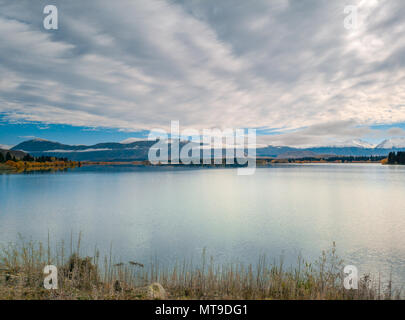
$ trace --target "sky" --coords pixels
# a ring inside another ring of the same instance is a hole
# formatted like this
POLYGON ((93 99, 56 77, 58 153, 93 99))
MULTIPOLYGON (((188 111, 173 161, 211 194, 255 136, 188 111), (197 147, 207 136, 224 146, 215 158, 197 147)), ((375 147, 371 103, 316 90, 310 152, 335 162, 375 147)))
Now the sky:
POLYGON ((240 128, 254 128, 258 130, 258 142, 299 147, 339 143, 359 138, 374 143, 393 137, 405 137, 405 2, 401 0, 172 0, 110 0, 64 1, 0 0, 0 145, 12 146, 32 136, 72 144, 89 144, 145 137, 148 131, 157 128, 168 129, 172 120, 179 121, 181 129, 240 128), (58 10, 58 30, 46 30, 43 25, 45 5, 54 4, 58 10), (348 5, 356 5, 357 24, 351 28, 345 27, 348 15, 344 8, 348 5))

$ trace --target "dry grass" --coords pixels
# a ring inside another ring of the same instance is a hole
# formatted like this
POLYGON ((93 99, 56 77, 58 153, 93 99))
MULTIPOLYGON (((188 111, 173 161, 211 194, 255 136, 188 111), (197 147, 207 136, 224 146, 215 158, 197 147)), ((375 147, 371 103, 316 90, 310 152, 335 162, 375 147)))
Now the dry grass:
POLYGON ((401 293, 393 290, 391 282, 384 287, 379 281, 373 281, 368 274, 361 278, 358 290, 347 291, 343 287, 343 261, 337 258, 335 244, 330 250, 323 252, 317 261, 310 263, 299 257, 295 269, 286 269, 282 261, 269 263, 265 256, 261 257, 255 266, 238 264, 218 265, 203 252, 202 261, 197 267, 188 262, 176 263, 171 267, 163 267, 156 263, 145 266, 135 261, 120 263, 113 262, 112 253, 101 259, 97 249, 92 257, 80 257, 80 236, 75 249, 71 243, 69 251, 63 242, 52 251, 48 242, 46 247, 41 243, 21 240, 18 244, 11 244, 3 249, 0 255, 0 299, 151 299, 146 286, 156 282, 164 287, 170 299, 331 299, 335 300, 360 299, 364 300, 387 299, 400 299, 401 293), (49 264, 58 265, 58 290, 43 289, 43 268, 49 264))

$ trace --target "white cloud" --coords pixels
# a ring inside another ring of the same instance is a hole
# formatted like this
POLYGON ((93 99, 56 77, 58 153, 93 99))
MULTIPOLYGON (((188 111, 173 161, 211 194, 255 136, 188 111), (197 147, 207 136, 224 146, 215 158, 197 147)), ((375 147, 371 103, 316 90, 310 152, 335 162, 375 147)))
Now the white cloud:
POLYGON ((125 144, 129 144, 140 141, 145 141, 148 139, 144 138, 128 138, 122 141, 120 141, 120 143, 125 144))

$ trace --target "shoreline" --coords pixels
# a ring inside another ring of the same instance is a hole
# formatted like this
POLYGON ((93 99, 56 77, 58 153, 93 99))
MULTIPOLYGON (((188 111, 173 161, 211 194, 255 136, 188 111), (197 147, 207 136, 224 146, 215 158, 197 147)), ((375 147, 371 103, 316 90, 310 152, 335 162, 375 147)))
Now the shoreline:
MULTIPOLYGON (((4 163, 0 163, 0 174, 15 174, 31 172, 61 171, 75 168, 86 167, 131 166, 136 167, 159 168, 204 168, 208 169, 213 168, 243 168, 244 166, 236 164, 232 165, 222 164, 163 164, 153 165, 148 162, 150 161, 85 161, 79 162, 74 161, 66 163, 54 163, 44 163, 30 164, 29 162, 25 164, 17 163, 14 165, 8 165, 4 163)), ((322 160, 316 161, 310 160, 276 159, 268 159, 258 158, 256 164, 256 168, 262 168, 271 167, 277 165, 297 165, 320 164, 329 164, 333 165, 346 164, 368 164, 388 166, 392 166, 395 164, 390 164, 385 161, 326 161, 322 160)))

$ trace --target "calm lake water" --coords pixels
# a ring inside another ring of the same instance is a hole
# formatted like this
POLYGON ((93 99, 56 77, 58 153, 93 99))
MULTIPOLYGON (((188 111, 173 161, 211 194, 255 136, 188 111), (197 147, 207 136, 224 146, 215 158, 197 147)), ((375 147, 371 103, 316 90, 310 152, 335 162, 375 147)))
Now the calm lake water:
POLYGON ((361 273, 371 272, 389 275, 391 270, 395 281, 405 284, 405 167, 368 164, 330 165, 314 165, 283 165, 258 169, 254 176, 237 176, 235 169, 184 169, 117 167, 97 167, 79 168, 69 172, 8 175, 0 175, 0 243, 15 241, 19 235, 36 240, 46 241, 49 231, 52 242, 70 241, 71 232, 77 236, 79 232, 83 232, 82 249, 91 254, 96 244, 103 252, 108 253, 111 242, 116 261, 134 260, 146 263, 156 258, 163 263, 172 263, 176 260, 199 258, 204 247, 216 262, 234 262, 255 263, 261 254, 278 259, 282 254, 286 264, 293 265, 299 253, 310 260, 316 258, 335 241, 339 252, 347 264, 356 265, 361 273))

